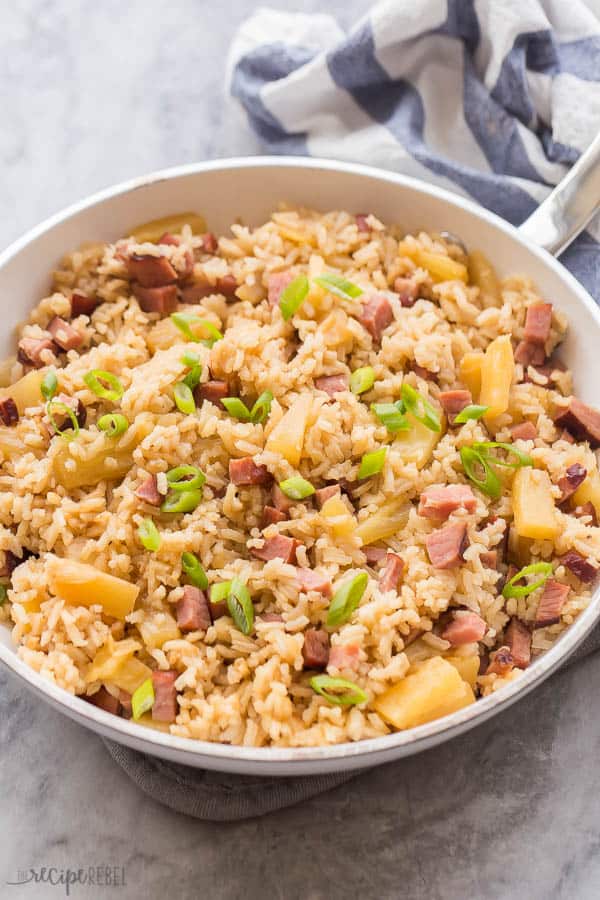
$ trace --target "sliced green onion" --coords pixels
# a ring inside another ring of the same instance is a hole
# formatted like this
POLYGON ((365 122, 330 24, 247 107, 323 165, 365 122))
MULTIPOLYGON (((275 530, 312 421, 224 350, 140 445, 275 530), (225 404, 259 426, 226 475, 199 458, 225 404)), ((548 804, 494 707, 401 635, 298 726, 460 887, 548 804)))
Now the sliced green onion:
POLYGON ((152 678, 147 678, 134 692, 131 697, 132 716, 134 720, 140 719, 143 714, 151 710, 155 701, 155 695, 152 678))
POLYGON ((206 481, 206 476, 199 468, 191 465, 180 465, 170 470, 166 473, 166 477, 169 487, 172 491, 179 492, 201 489, 206 481))
POLYGON ((359 395, 368 391, 373 387, 375 379, 375 373, 373 367, 369 366, 365 366, 358 369, 351 373, 350 380, 350 389, 354 394, 359 395))
POLYGON ((182 491, 176 491, 167 495, 160 508, 162 513, 189 513, 196 509, 202 498, 202 490, 184 490, 182 491))
POLYGON ((483 417, 489 408, 488 406, 476 405, 472 404, 465 407, 454 417, 453 422, 455 424, 463 424, 470 420, 478 420, 483 417))
POLYGON ((383 447, 375 451, 363 455, 357 476, 359 480, 367 478, 379 473, 383 468, 385 461, 387 451, 387 447, 383 447))
POLYGON ((220 402, 226 409, 230 415, 243 422, 249 422, 251 419, 251 414, 247 407, 240 398, 233 397, 222 398, 220 402))
POLYGON ((460 449, 460 456, 464 471, 467 476, 478 489, 493 499, 497 499, 501 496, 502 490, 502 483, 499 477, 493 470, 486 456, 472 447, 465 446, 460 449))
POLYGON ((317 675, 310 679, 309 684, 315 692, 322 696, 330 703, 335 705, 346 706, 359 704, 367 701, 367 694, 357 685, 351 681, 343 678, 336 678, 326 675, 317 675))
POLYGON ((345 300, 357 298, 363 293, 362 289, 348 280, 340 276, 333 273, 326 273, 323 275, 315 278, 314 281, 322 287, 340 298, 345 300))
POLYGON ((4 605, 6 602, 8 597, 7 590, 7 586, 4 584, 0 584, 0 607, 4 605))
POLYGON ((247 635, 251 633, 254 621, 254 610, 250 594, 244 582, 238 578, 234 578, 230 583, 227 598, 227 604, 229 612, 236 626, 243 634, 247 635))
POLYGON ((257 399, 250 413, 251 421, 255 424, 263 424, 269 416, 273 399, 273 394, 268 390, 262 393, 257 399))
POLYGON ((189 579, 194 585, 202 590, 208 589, 208 579, 204 569, 195 554, 188 552, 183 552, 181 559, 182 569, 189 579))
POLYGON ((430 402, 411 386, 407 383, 403 383, 401 389, 401 397, 405 410, 410 412, 416 420, 420 422, 426 427, 435 432, 441 432, 441 423, 440 418, 437 412, 430 402))
POLYGON ((545 584, 545 583, 552 574, 553 568, 551 563, 539 562, 524 567, 509 580, 506 583, 501 594, 506 598, 518 598, 526 596, 545 584), (542 577, 538 580, 532 583, 520 586, 515 583, 528 575, 535 575, 539 573, 542 577))
POLYGON ((124 393, 124 389, 118 377, 111 373, 100 369, 94 369, 87 373, 83 378, 83 380, 93 393, 100 398, 116 403, 120 400, 124 393))
POLYGON ((161 539, 160 534, 153 520, 149 518, 145 518, 140 524, 138 528, 138 535, 144 548, 152 552, 156 552, 160 548, 161 539))
POLYGON ((401 403, 377 403, 371 404, 371 410, 377 417, 390 433, 394 434, 400 431, 405 431, 410 429, 410 424, 405 415, 401 403))
POLYGON ((177 407, 182 413, 190 415, 194 413, 196 409, 196 406, 192 391, 189 386, 183 381, 176 384, 174 388, 174 399, 177 407))
POLYGON ((192 368, 200 363, 200 359, 199 355, 190 349, 186 349, 181 358, 181 362, 185 365, 192 368))
POLYGON ((196 388, 200 381, 201 376, 202 372, 202 366, 199 364, 195 364, 181 382, 184 384, 192 391, 196 388))
POLYGON ((368 584, 368 577, 367 573, 362 572, 350 579, 335 592, 328 612, 326 622, 327 626, 332 627, 340 625, 349 620, 355 610, 358 606, 368 584))
POLYGON ((111 413, 101 416, 97 423, 97 427, 102 431, 106 432, 107 436, 111 438, 117 437, 124 433, 129 428, 129 423, 127 419, 124 415, 116 413, 111 413))
POLYGON ((46 405, 46 413, 52 426, 54 433, 61 436, 64 440, 71 441, 76 438, 80 431, 80 427, 74 410, 66 404, 56 399, 51 399, 46 405), (72 431, 64 429, 65 423, 62 423, 60 428, 55 418, 55 413, 67 416, 71 423, 72 431))
POLYGON ((304 499, 315 493, 315 489, 312 484, 300 476, 293 476, 279 483, 279 487, 285 495, 291 499, 298 500, 304 499))
POLYGON ((201 343, 211 348, 214 343, 223 338, 222 334, 211 321, 202 318, 192 313, 179 312, 171 314, 171 318, 174 323, 179 329, 190 341, 201 343), (191 329, 191 325, 200 325, 207 337, 203 338, 197 336, 191 329))
POLYGON ((531 456, 521 451, 509 443, 492 441, 488 442, 479 442, 472 445, 475 450, 488 458, 492 464, 509 468, 519 468, 529 466, 533 466, 533 460, 531 456), (503 449, 508 453, 513 455, 517 458, 517 463, 510 463, 500 458, 487 453, 488 450, 497 447, 503 449))
POLYGON ((309 291, 309 280, 305 274, 299 276, 286 286, 280 295, 279 306, 284 320, 287 321, 295 314, 305 299, 309 291))
POLYGON ((44 377, 40 385, 40 389, 42 396, 46 401, 50 401, 56 394, 58 386, 58 380, 54 371, 50 370, 44 377))
POLYGON ((210 602, 216 604, 227 600, 230 591, 231 581, 226 581, 224 582, 220 582, 212 585, 210 591, 210 602))

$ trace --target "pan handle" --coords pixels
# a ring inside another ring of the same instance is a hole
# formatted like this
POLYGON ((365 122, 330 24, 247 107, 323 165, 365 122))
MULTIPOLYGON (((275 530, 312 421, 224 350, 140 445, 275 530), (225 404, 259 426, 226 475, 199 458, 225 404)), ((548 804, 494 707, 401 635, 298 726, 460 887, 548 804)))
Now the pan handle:
POLYGON ((520 226, 519 231, 534 243, 557 256, 565 249, 585 227, 600 206, 600 132, 565 177, 527 220, 520 226))

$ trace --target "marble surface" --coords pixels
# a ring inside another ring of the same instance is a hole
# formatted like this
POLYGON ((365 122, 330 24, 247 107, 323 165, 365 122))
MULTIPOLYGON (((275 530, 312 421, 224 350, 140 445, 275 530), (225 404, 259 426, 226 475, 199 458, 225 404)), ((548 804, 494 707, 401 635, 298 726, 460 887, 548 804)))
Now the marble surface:
MULTIPOLYGON (((63 887, 7 886, 23 868, 49 866, 77 868, 95 865, 125 866, 125 886, 118 888, 72 888, 72 897, 207 897, 211 899, 267 897, 304 900, 356 897, 461 900, 465 897, 523 900, 591 900, 600 896, 600 814, 598 810, 600 729, 594 693, 600 684, 600 658, 595 656, 561 674, 500 717, 445 746, 400 763, 375 770, 330 793, 264 819, 229 825, 202 824, 168 811, 141 794, 111 760, 99 740, 29 695, 15 679, 0 671, 0 824, 0 897, 28 900, 64 895, 63 887)), ((0 131, 0 246, 60 207, 112 182, 164 166, 217 156, 258 151, 239 114, 222 101, 223 64, 233 30, 255 5, 251 0, 214 4, 201 0, 94 2, 90 0, 23 0, 0 6, 0 105, 4 117, 0 131)), ((330 0, 329 7, 346 26, 368 7, 366 0, 330 0)), ((280 9, 322 10, 319 0, 272 3, 280 9)))

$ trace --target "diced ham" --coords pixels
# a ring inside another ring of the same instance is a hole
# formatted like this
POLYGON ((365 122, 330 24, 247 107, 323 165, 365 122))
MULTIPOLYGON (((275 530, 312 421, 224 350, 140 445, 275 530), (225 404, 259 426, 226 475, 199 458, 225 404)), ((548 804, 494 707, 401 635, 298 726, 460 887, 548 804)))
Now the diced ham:
POLYGON ((322 376, 316 379, 315 380, 315 387, 319 390, 326 392, 330 397, 334 397, 336 393, 348 390, 348 378, 346 374, 336 374, 338 375, 322 376))
POLYGON ((411 308, 415 303, 418 298, 419 289, 418 285, 414 279, 405 277, 397 277, 394 282, 394 291, 399 295, 399 299, 402 307, 407 308, 411 308))
POLYGON ((379 565, 387 556, 388 551, 384 548, 372 545, 368 545, 362 548, 365 554, 367 563, 372 566, 379 565))
POLYGON ((278 523, 286 520, 289 518, 287 513, 272 506, 268 505, 264 507, 262 521, 262 526, 263 528, 269 525, 278 523))
POLYGON ((538 435, 535 425, 532 422, 527 421, 514 425, 511 429, 511 435, 513 440, 535 440, 538 435))
POLYGON ((269 471, 265 465, 257 465, 252 457, 243 457, 243 458, 230 460, 229 465, 229 476, 232 483, 236 485, 263 485, 267 484, 271 481, 272 477, 269 471))
POLYGON ((251 548, 252 555, 261 560, 268 561, 277 558, 281 558, 285 563, 290 563, 295 560, 296 550, 300 542, 295 539, 285 535, 277 535, 266 540, 261 548, 251 548))
POLYGON ((535 344, 542 345, 546 342, 550 334, 552 318, 552 304, 544 302, 535 302, 527 308, 524 336, 525 341, 535 344))
POLYGON ((100 298, 94 297, 89 297, 78 292, 73 292, 71 299, 71 317, 74 318, 83 315, 91 316, 91 315, 101 302, 100 298))
POLYGON ((356 214, 355 219, 356 225, 359 232, 364 233, 371 233, 371 228, 367 220, 369 214, 364 214, 356 214))
POLYGON ((557 484, 561 491, 561 495, 560 502, 563 503, 572 496, 587 477, 587 469, 577 462, 568 467, 564 475, 559 479, 557 484))
POLYGON ((534 626, 535 628, 545 627, 559 622, 563 605, 570 590, 569 586, 550 579, 546 583, 537 608, 534 626))
POLYGON ((0 419, 5 426, 11 426, 16 424, 19 419, 19 413, 15 401, 10 397, 7 397, 0 399, 0 419))
POLYGON ((139 303, 140 307, 143 311, 148 313, 157 312, 163 315, 169 314, 173 312, 177 309, 178 299, 177 286, 173 284, 155 287, 145 287, 137 282, 132 282, 131 287, 132 291, 139 303))
POLYGON ((155 256, 147 254, 138 254, 134 253, 126 258, 126 266, 131 280, 138 282, 142 287, 149 288, 161 287, 177 281, 177 272, 168 259, 164 256, 155 256))
POLYGON ((282 614, 271 612, 264 612, 259 617, 260 621, 268 623, 276 622, 280 623, 284 622, 282 614))
POLYGON ((286 496, 279 486, 275 483, 272 488, 272 505, 279 511, 287 514, 294 504, 293 500, 286 496))
POLYGON ((470 390, 456 390, 440 391, 439 400, 447 416, 449 424, 453 425, 456 417, 464 408, 472 404, 472 396, 470 390))
POLYGON ((120 702, 118 697, 114 696, 103 686, 101 686, 98 691, 92 695, 85 697, 88 702, 114 715, 118 715, 120 710, 120 702))
POLYGON ((590 563, 587 559, 576 551, 570 550, 560 558, 561 563, 565 566, 578 578, 585 583, 590 583, 594 581, 598 574, 598 568, 590 563))
POLYGON ((328 669, 333 668, 340 670, 350 669, 356 671, 359 666, 359 646, 355 644, 344 644, 331 647, 329 656, 328 669))
POLYGON ((296 579, 300 591, 308 592, 309 591, 315 591, 326 597, 331 596, 332 588, 330 579, 316 571, 312 569, 299 567, 296 572, 296 579))
POLYGON ((35 368, 40 368, 47 364, 53 358, 47 359, 42 358, 47 356, 47 351, 55 352, 55 345, 51 337, 46 338, 23 338, 18 342, 17 357, 19 361, 26 366, 32 366, 35 368))
POLYGON ((389 551, 386 555, 386 563, 379 579, 379 587, 382 592, 397 590, 398 582, 402 574, 404 567, 404 563, 401 557, 395 553, 389 551))
POLYGON ((182 632, 190 632, 198 630, 205 630, 209 628, 211 624, 211 615, 208 600, 204 591, 193 585, 185 585, 183 589, 183 596, 178 602, 176 606, 176 617, 178 626, 182 632))
POLYGON ((206 400, 218 406, 222 407, 221 400, 226 397, 230 396, 230 389, 227 382, 219 380, 212 380, 200 384, 196 387, 194 395, 197 404, 201 404, 205 400, 206 400))
POLYGON ((476 507, 476 498, 470 486, 459 484, 453 484, 444 486, 430 486, 421 493, 418 509, 418 514, 426 518, 440 520, 447 519, 450 514, 459 509, 463 509, 470 513, 474 512, 476 507))
POLYGON ((358 318, 361 323, 370 334, 374 341, 380 342, 383 331, 390 325, 393 320, 393 314, 391 305, 388 297, 383 294, 377 293, 371 296, 363 306, 358 318))
POLYGON ((471 612, 459 612, 454 614, 452 621, 446 627, 442 632, 442 638, 447 641, 453 646, 458 646, 482 640, 487 630, 487 626, 484 620, 478 614, 471 612))
POLYGON ((567 408, 560 413, 554 420, 555 424, 561 428, 566 428, 578 441, 589 441, 591 448, 597 448, 600 444, 600 412, 576 398, 572 397, 567 408))
POLYGON ((312 669, 323 669, 327 666, 330 653, 328 632, 311 628, 304 633, 304 641, 302 652, 305 668, 312 669))
POLYGON ((521 621, 517 618, 513 617, 506 628, 504 637, 515 665, 517 668, 524 669, 528 667, 531 661, 531 647, 532 637, 529 628, 521 621))
POLYGON ((547 362, 546 363, 531 365, 524 374, 524 382, 537 384, 539 386, 548 388, 550 384, 556 384, 561 373, 565 371, 564 366, 560 363, 547 362), (533 370, 534 375, 530 373, 529 368, 533 370))
POLYGON ((180 246, 181 242, 181 238, 179 236, 168 233, 170 232, 165 232, 159 239, 158 244, 170 245, 175 246, 180 246))
POLYGON ((273 273, 269 276, 268 283, 268 301, 271 306, 275 306, 280 302, 281 295, 287 286, 295 279, 295 275, 290 270, 282 272, 273 273))
POLYGON ((4 563, 0 568, 0 577, 9 578, 14 570, 23 560, 15 555, 12 551, 6 550, 4 553, 4 563))
POLYGON ((514 350, 514 360, 525 367, 532 365, 542 365, 546 359, 545 351, 543 346, 529 341, 521 341, 514 350))
POLYGON ((121 716, 125 718, 131 718, 132 714, 132 709, 131 694, 123 690, 119 690, 119 694, 120 712, 121 716))
POLYGON ((182 302, 188 304, 196 304, 206 297, 219 293, 217 287, 209 282, 205 277, 197 278, 193 283, 182 286, 181 291, 182 302))
POLYGON ((152 678, 155 695, 154 704, 152 708, 152 719, 156 721, 171 723, 175 721, 177 714, 177 692, 174 684, 178 676, 178 672, 171 670, 166 671, 153 671, 152 678))
POLYGON ((222 600, 217 602, 211 602, 209 599, 209 609, 213 623, 215 619, 229 614, 228 605, 226 600, 222 600))
POLYGON ((217 253, 218 247, 218 241, 215 235, 211 232, 206 232, 202 237, 202 248, 206 253, 213 254, 217 253))
MULTIPOLYGON (((78 398, 74 398, 65 393, 60 392, 55 399, 73 411, 78 424, 81 429, 85 426, 87 419, 87 410, 82 401, 78 398)), ((59 423, 58 430, 62 432, 73 428, 71 418, 65 415, 61 424, 61 412, 54 413, 54 419, 59 423)))
POLYGON ((161 506, 162 498, 157 488, 157 480, 155 475, 149 475, 137 488, 135 491, 135 496, 144 502, 156 507, 161 506))
POLYGON ((497 568, 498 557, 497 550, 494 549, 485 551, 480 554, 480 560, 482 564, 488 568, 494 569, 497 568))
POLYGON ((495 674, 501 676, 508 674, 516 665, 509 648, 506 646, 502 646, 495 652, 494 657, 488 666, 484 674, 495 674))
POLYGON ((321 508, 327 500, 341 492, 340 484, 332 484, 316 490, 315 495, 315 499, 318 507, 321 508))
POLYGON ((560 434, 558 440, 562 440, 568 442, 566 443, 574 444, 575 440, 574 438, 567 429, 562 429, 560 434))
POLYGON ((578 518, 586 517, 590 517, 590 525, 596 527, 598 526, 598 519, 595 507, 591 501, 587 501, 587 502, 576 507, 572 512, 573 515, 578 518))
POLYGON ((425 539, 427 551, 432 565, 437 568, 446 569, 460 566, 462 561, 462 555, 467 545, 467 537, 466 522, 454 522, 429 534, 425 539))
POLYGON ((223 294, 228 299, 235 299, 235 293, 239 285, 235 277, 231 274, 227 274, 227 275, 217 278, 216 285, 217 293, 223 294))
POLYGON ((66 351, 80 347, 83 342, 83 337, 79 332, 60 317, 56 316, 48 323, 47 329, 56 344, 62 349, 66 351))

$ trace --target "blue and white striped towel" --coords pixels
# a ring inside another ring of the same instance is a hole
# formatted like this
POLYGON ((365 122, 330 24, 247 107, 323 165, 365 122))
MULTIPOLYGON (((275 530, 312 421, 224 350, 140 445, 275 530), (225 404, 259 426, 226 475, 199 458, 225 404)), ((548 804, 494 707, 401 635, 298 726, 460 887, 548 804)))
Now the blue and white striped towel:
MULTIPOLYGON (((421 178, 469 196, 515 224, 522 222, 562 177, 600 129, 600 0, 383 0, 346 36, 329 15, 289 13, 260 8, 239 30, 232 46, 228 69, 230 91, 244 106, 252 127, 270 153, 319 156, 364 162, 421 178)), ((598 218, 562 259, 599 301, 598 245, 600 225, 598 218)))

